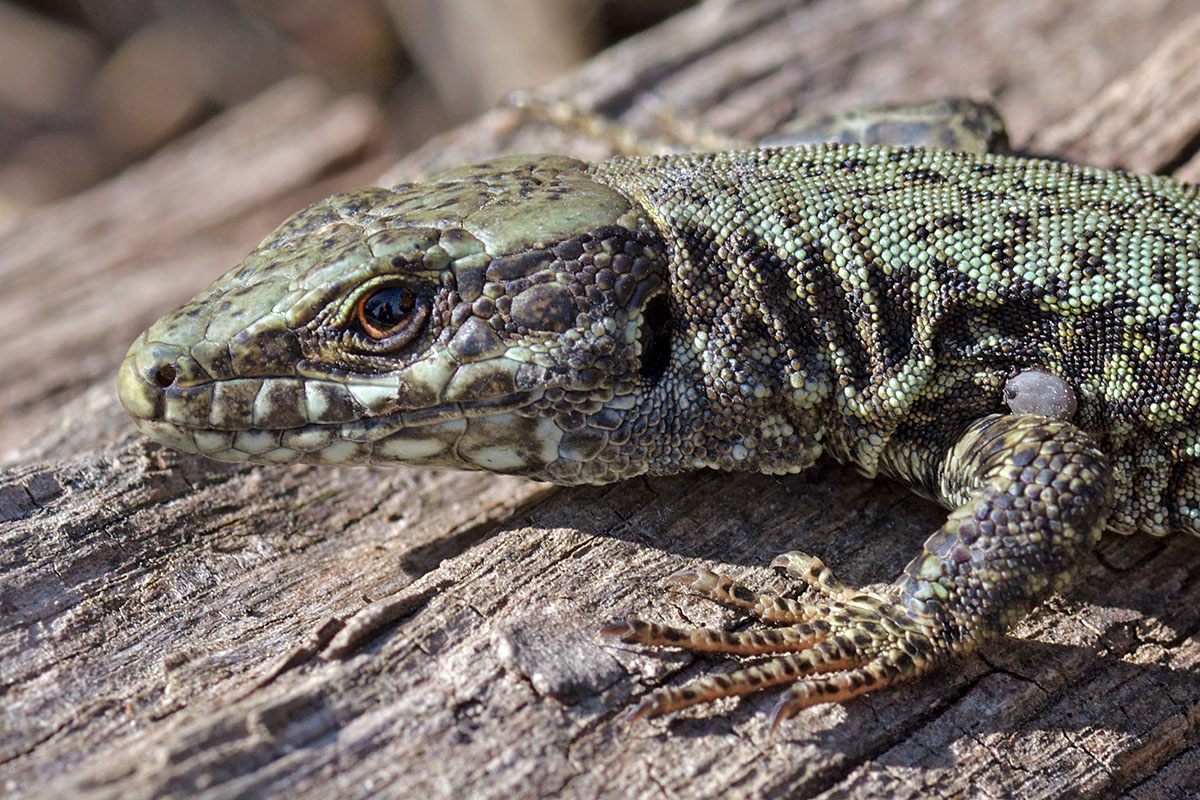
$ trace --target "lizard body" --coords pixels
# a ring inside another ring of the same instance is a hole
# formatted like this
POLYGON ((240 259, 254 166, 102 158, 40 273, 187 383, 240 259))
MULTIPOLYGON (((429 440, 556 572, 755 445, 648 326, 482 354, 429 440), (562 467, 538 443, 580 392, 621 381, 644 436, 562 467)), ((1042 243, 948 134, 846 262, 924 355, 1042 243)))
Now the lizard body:
POLYGON ((1200 357, 1192 333, 1200 322, 1200 202, 1197 188, 1175 180, 1013 157, 850 143, 619 159, 592 165, 558 156, 511 157, 446 172, 424 183, 338 194, 291 217, 240 265, 135 341, 119 374, 121 398, 147 435, 173 446, 229 460, 420 464, 485 469, 563 483, 594 483, 708 467, 776 473, 804 470, 822 453, 899 479, 953 510, 887 594, 859 593, 838 583, 819 560, 793 553, 776 563, 818 590, 812 601, 760 595, 703 569, 674 578, 781 628, 730 633, 620 621, 601 631, 629 642, 778 656, 762 664, 653 694, 633 712, 636 717, 776 684, 791 684, 775 717, 914 677, 995 635, 1063 584, 1102 530, 1200 533, 1200 357), (1071 394, 1070 419, 1007 412, 1005 383, 1041 373, 1071 394))

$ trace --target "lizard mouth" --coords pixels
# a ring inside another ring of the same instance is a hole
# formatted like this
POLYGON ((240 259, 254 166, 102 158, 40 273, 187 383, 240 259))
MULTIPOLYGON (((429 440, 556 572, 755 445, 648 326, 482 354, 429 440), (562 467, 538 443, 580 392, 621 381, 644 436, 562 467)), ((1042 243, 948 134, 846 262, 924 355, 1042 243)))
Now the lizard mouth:
POLYGON ((139 368, 133 349, 117 376, 120 399, 141 431, 158 443, 218 460, 240 462, 348 464, 395 463, 481 468, 507 472, 533 472, 555 458, 562 433, 554 423, 519 412, 542 399, 543 390, 509 391, 467 401, 430 404, 423 407, 405 407, 403 399, 407 393, 396 378, 360 382, 291 376, 211 380, 189 385, 139 368))
POLYGON ((138 429, 155 441, 180 450, 230 462, 352 464, 399 463, 430 466, 452 466, 518 473, 541 466, 556 458, 561 431, 551 422, 522 415, 517 412, 542 398, 540 390, 464 403, 453 403, 368 416, 341 423, 311 423, 288 428, 256 428, 232 429, 182 424, 165 418, 134 418, 138 429))
POLYGON ((130 348, 118 374, 118 394, 140 431, 161 444, 225 462, 360 464, 395 463, 477 469, 536 476, 559 457, 564 432, 555 419, 525 409, 544 400, 545 388, 517 388, 504 367, 463 369, 461 365, 432 360, 404 376, 389 374, 366 376, 303 373, 303 364, 290 374, 214 378, 213 374, 181 347, 163 342, 147 343, 145 333, 130 348))
POLYGON ((561 436, 556 427, 517 413, 540 399, 543 391, 528 391, 466 403, 447 403, 429 408, 398 410, 376 415, 367 410, 358 419, 340 422, 313 422, 287 428, 245 427, 236 428, 199 425, 161 415, 133 417, 141 432, 161 444, 226 462, 349 464, 400 463, 516 471, 554 459, 550 452, 561 436))

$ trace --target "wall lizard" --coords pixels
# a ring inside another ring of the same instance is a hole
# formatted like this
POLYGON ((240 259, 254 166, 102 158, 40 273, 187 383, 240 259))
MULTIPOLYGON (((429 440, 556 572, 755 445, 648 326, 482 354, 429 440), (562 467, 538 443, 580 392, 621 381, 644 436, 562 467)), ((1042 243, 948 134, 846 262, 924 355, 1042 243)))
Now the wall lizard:
MULTIPOLYGON (((629 713, 638 718, 783 683, 775 724, 811 704, 840 701, 915 677, 981 645, 1064 585, 1103 530, 1200 533, 1200 355, 1193 337, 1200 318, 1200 189, 1171 179, 981 152, 991 135, 924 148, 853 142, 621 158, 590 164, 559 156, 512 156, 445 172, 425 182, 337 194, 290 217, 238 266, 138 337, 118 374, 121 400, 145 433, 164 444, 224 460, 329 463, 396 463, 492 470, 570 485, 707 468, 783 473, 805 470, 822 454, 899 480, 950 509, 946 522, 886 592, 845 587, 818 558, 790 552, 773 563, 813 588, 799 600, 756 592, 706 569, 677 572, 671 579, 773 626, 741 632, 683 629, 637 620, 610 623, 600 632, 629 643, 773 657, 742 669, 655 691, 629 713)), ((878 130, 868 121, 849 139, 870 140, 878 130)))

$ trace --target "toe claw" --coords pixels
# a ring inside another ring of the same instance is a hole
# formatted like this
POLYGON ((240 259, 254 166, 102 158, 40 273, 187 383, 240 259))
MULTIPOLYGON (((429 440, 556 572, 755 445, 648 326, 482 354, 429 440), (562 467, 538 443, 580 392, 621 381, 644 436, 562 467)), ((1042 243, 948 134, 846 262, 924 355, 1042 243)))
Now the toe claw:
POLYGON ((785 693, 773 707, 770 717, 770 730, 773 735, 781 724, 794 716, 802 710, 810 705, 807 691, 801 691, 804 684, 800 684, 785 693))
POLYGON ((781 724, 786 720, 792 716, 787 707, 787 699, 783 698, 775 704, 771 712, 769 720, 769 731, 773 736, 781 724))
POLYGON ((605 624, 597 630, 595 635, 598 637, 611 637, 623 639, 634 634, 638 628, 631 622, 624 620, 619 620, 605 624))
POLYGON ((771 567, 782 571, 793 578, 802 581, 820 593, 829 597, 838 598, 847 596, 854 593, 834 576, 832 572, 820 558, 798 551, 791 551, 775 558, 771 563, 771 567))
POLYGON ((635 706, 627 711, 622 715, 624 723, 630 725, 639 719, 655 716, 660 713, 657 702, 656 695, 652 694, 641 701, 635 706))
POLYGON ((684 585, 702 591, 717 584, 718 576, 709 569, 700 568, 681 570, 671 574, 665 580, 670 583, 684 585))

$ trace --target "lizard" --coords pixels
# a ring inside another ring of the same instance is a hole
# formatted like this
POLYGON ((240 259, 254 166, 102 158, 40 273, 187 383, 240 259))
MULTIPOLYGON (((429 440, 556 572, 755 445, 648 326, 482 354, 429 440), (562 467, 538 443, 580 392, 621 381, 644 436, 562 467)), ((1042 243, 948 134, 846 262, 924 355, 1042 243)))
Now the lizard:
POLYGON ((950 510, 897 580, 876 592, 844 586, 819 558, 793 551, 773 563, 810 588, 799 597, 759 592, 708 569, 685 570, 668 578, 769 625, 737 631, 676 627, 635 619, 609 623, 598 632, 625 643, 760 657, 736 670, 654 690, 628 712, 632 719, 783 685, 772 725, 815 703, 838 702, 916 678, 978 649, 1065 585, 1104 531, 1200 534, 1200 232, 1200 188, 1176 180, 992 152, 993 137, 935 138, 922 148, 869 142, 878 127, 865 123, 847 141, 581 162, 561 155, 507 156, 450 170, 424 181, 338 193, 288 218, 236 267, 143 333, 131 346, 117 376, 120 399, 145 434, 166 445, 223 460, 333 464, 393 463, 489 470, 563 484, 590 484, 709 468, 781 474, 806 470, 823 454, 871 475, 889 475, 950 510))

